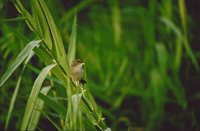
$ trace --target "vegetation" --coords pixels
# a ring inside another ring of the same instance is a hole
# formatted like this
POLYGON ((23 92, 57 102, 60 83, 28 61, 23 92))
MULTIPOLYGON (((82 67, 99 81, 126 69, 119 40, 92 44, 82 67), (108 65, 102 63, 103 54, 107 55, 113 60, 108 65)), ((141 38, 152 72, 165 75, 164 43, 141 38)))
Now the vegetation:
POLYGON ((199 90, 196 92, 189 91, 198 84, 199 68, 198 50, 194 52, 191 47, 192 38, 197 36, 191 32, 192 17, 188 15, 186 2, 182 0, 175 1, 171 0, 153 0, 149 1, 131 0, 124 2, 116 0, 103 1, 93 0, 86 0, 78 2, 33 0, 29 2, 17 0, 10 2, 4 2, 0 3, 1 17, 0 60, 0 117, 0 128, 7 130, 45 130, 49 129, 60 130, 162 130, 199 130, 198 119, 197 120, 198 110, 190 103, 199 99, 199 90), (76 87, 71 81, 69 75, 69 66, 76 57, 82 59, 85 63, 85 77, 87 84, 76 87), (192 71, 195 72, 192 78, 190 72, 192 71))

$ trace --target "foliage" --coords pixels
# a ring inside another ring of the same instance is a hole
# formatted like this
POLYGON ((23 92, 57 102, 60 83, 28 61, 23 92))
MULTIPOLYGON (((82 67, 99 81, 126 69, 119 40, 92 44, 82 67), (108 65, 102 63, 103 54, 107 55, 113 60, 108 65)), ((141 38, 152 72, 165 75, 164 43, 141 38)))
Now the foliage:
POLYGON ((1 52, 0 57, 6 62, 0 63, 1 67, 7 69, 7 72, 0 71, 2 75, 0 83, 2 108, 1 111, 2 116, 1 120, 5 129, 19 129, 24 130, 47 129, 46 123, 50 123, 56 130, 104 130, 109 127, 113 130, 121 129, 136 130, 142 129, 147 130, 164 130, 168 125, 172 125, 172 129, 181 130, 185 130, 185 121, 180 119, 188 118, 196 126, 196 119, 193 113, 189 108, 185 82, 182 80, 185 70, 183 69, 185 60, 194 68, 196 72, 199 71, 199 65, 197 57, 190 47, 190 34, 186 4, 184 0, 172 1, 174 0, 153 0, 144 2, 137 0, 134 1, 130 0, 124 2, 116 0, 102 1, 97 1, 87 0, 79 2, 75 5, 71 5, 66 9, 65 1, 54 1, 32 0, 29 4, 16 0, 13 3, 21 16, 14 18, 1 21, 2 38, 0 40, 1 52), (69 78, 69 64, 76 58, 82 58, 86 64, 85 70, 87 82, 86 86, 74 87, 69 78), (13 94, 9 105, 4 103, 5 99, 9 99, 6 93, 13 94), (26 30, 25 21, 32 33, 26 30), (12 23, 17 23, 17 28, 13 28, 12 23), (13 74, 13 81, 8 79, 13 74), (19 65, 23 65, 21 70, 15 70, 22 67, 19 65), (178 115, 170 115, 175 112, 178 115), (29 43, 25 47, 24 43, 29 43), (18 41, 19 46, 15 45, 18 41), (25 108, 24 102, 27 103, 25 108), (20 54, 18 50, 22 50, 20 54), (68 49, 67 53, 64 51, 68 49), (8 61, 12 58, 11 62, 8 61))
MULTIPOLYGON (((66 91, 67 95, 67 105, 59 103, 62 105, 54 107, 58 114, 62 114, 62 116, 59 116, 60 122, 59 127, 49 116, 48 118, 58 130, 75 130, 79 129, 84 130, 85 128, 85 121, 89 122, 95 126, 96 124, 102 131, 105 127, 101 113, 93 99, 87 91, 85 86, 75 87, 70 83, 69 72, 69 65, 68 61, 70 62, 75 58, 76 20, 75 16, 74 23, 72 28, 72 32, 71 39, 69 45, 68 56, 68 60, 63 46, 62 40, 58 32, 57 28, 51 15, 46 5, 43 0, 33 0, 32 3, 33 8, 32 9, 33 15, 29 14, 29 13, 24 7, 19 0, 18 0, 13 3, 20 13, 21 13, 30 29, 35 33, 36 37, 40 39, 40 40, 30 42, 18 56, 2 77, 0 84, 1 87, 4 83, 22 62, 26 59, 25 65, 30 59, 33 55, 32 51, 44 62, 46 66, 39 74, 32 87, 27 103, 21 125, 20 130, 28 130, 35 129, 38 122, 38 118, 34 120, 35 115, 40 116, 40 112, 35 113, 38 109, 35 107, 40 107, 39 110, 43 111, 43 106, 37 106, 39 100, 39 94, 43 83, 48 74, 55 79, 57 79, 62 86, 66 91), (59 107, 64 108, 66 112, 59 110, 59 107), (73 89, 78 88, 75 90, 83 89, 74 93, 73 89), (84 101, 81 99, 85 99, 84 101)), ((19 88, 20 81, 21 77, 19 77, 19 83, 16 88, 12 100, 10 104, 9 114, 7 118, 5 129, 8 129, 11 114, 15 103, 19 88)), ((52 99, 48 99, 47 93, 41 97, 44 102, 48 102, 53 103, 52 99)), ((56 84, 54 87, 54 82, 50 80, 51 86, 56 88, 56 84)), ((59 96, 59 92, 55 92, 54 97, 59 96)), ((54 104, 49 104, 50 108, 54 104)))

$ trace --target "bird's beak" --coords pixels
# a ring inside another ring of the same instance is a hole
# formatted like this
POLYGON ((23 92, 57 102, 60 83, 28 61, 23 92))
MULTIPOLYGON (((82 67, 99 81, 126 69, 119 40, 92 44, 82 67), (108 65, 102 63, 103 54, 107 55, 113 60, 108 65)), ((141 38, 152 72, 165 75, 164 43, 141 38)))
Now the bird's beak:
POLYGON ((81 63, 81 66, 84 66, 85 63, 81 63))

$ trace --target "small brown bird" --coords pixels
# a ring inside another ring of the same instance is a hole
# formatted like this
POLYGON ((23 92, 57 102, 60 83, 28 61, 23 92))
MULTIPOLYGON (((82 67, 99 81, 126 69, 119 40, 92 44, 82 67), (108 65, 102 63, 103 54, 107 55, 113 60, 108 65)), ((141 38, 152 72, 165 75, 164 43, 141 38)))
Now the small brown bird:
POLYGON ((84 70, 84 63, 79 59, 75 59, 77 60, 73 60, 70 66, 70 77, 73 82, 77 87, 79 83, 83 84, 83 86, 86 82, 87 81, 83 80, 84 70))

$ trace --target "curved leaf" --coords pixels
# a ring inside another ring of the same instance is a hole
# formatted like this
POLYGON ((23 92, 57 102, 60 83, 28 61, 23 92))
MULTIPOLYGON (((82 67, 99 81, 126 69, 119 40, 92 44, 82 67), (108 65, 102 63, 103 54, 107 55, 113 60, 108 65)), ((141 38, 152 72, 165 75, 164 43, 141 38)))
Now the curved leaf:
POLYGON ((22 122, 21 127, 20 129, 22 130, 26 130, 27 126, 28 126, 29 122, 31 116, 39 93, 43 82, 47 76, 49 72, 50 72, 52 68, 53 68, 58 64, 52 64, 50 65, 49 65, 43 69, 35 81, 31 91, 31 93, 28 100, 25 111, 22 122))
POLYGON ((76 51, 75 53, 76 47, 76 36, 77 32, 76 34, 77 22, 77 16, 75 15, 73 23, 72 31, 71 35, 70 40, 68 51, 67 57, 68 57, 69 64, 71 64, 71 62, 75 59, 75 55, 76 51))
POLYGON ((17 57, 11 66, 10 66, 2 77, 0 81, 0 88, 10 76, 18 67, 25 59, 31 52, 34 47, 38 45, 41 41, 42 40, 35 40, 37 41, 33 40, 35 41, 31 41, 22 51, 17 57))

